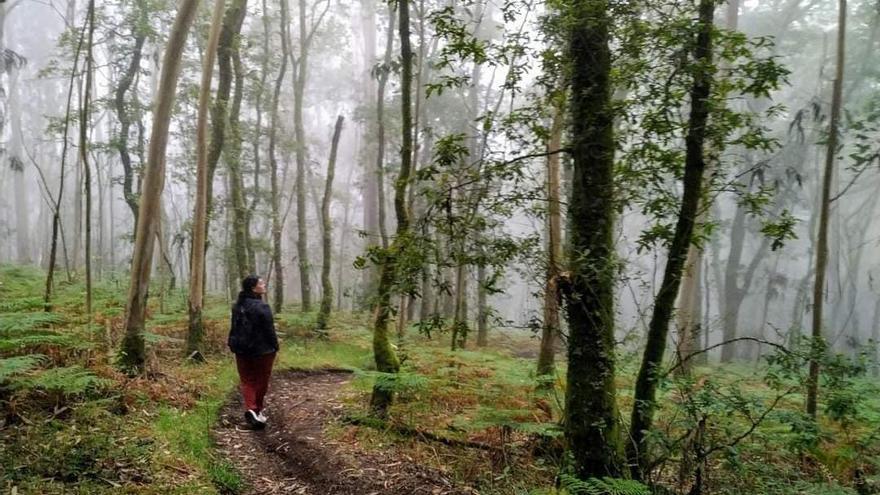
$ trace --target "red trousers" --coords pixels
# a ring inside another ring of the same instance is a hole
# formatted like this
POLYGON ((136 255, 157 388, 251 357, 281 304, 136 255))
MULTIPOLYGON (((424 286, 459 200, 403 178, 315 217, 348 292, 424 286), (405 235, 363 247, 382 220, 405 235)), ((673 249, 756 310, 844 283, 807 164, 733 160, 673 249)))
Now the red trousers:
POLYGON ((271 353, 260 356, 251 357, 236 355, 236 362, 240 380, 240 387, 246 409, 259 413, 263 409, 264 403, 264 398, 267 392, 272 369, 276 353, 271 353))

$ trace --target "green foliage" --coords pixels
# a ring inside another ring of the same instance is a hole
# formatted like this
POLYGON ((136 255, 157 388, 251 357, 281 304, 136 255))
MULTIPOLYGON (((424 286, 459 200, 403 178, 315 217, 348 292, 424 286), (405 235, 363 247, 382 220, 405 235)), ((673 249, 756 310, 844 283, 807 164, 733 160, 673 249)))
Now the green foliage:
POLYGON ((22 387, 45 390, 57 394, 68 396, 81 394, 90 391, 104 388, 111 385, 110 381, 96 376, 91 372, 79 366, 50 368, 18 380, 13 385, 17 387, 22 387))
POLYGON ((355 373, 360 377, 369 378, 374 380, 374 386, 379 389, 393 392, 398 394, 405 393, 411 393, 426 389, 429 382, 428 378, 420 374, 408 372, 402 370, 396 373, 385 373, 377 371, 367 371, 359 370, 355 373))
POLYGON ((586 480, 581 480, 568 474, 561 474, 560 481, 563 488, 572 495, 651 495, 651 490, 645 485, 639 482, 632 480, 605 477, 600 479, 596 478, 590 478, 586 480))
POLYGON ((65 320, 60 314, 48 312, 39 312, 25 313, 16 312, 0 314, 0 338, 23 334, 54 325, 62 324, 65 320))
POLYGON ((46 356, 37 354, 29 354, 31 355, 16 356, 8 358, 0 358, 0 384, 16 374, 28 371, 41 365, 47 360, 46 356))

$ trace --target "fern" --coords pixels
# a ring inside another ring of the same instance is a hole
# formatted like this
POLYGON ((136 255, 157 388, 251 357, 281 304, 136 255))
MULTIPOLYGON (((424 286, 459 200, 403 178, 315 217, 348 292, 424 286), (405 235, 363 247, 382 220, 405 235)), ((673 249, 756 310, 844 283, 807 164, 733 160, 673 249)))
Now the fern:
POLYGON ((104 388, 109 385, 112 381, 98 377, 89 371, 79 366, 72 366, 68 367, 51 368, 34 375, 16 381, 15 386, 21 388, 40 389, 65 395, 77 395, 91 390, 104 388))
POLYGON ((606 477, 602 478, 590 478, 586 480, 582 480, 570 475, 564 474, 560 476, 561 485, 566 491, 572 495, 651 495, 651 490, 645 485, 633 480, 622 479, 606 477))
POLYGON ((401 371, 397 373, 386 373, 375 371, 368 371, 360 370, 356 372, 358 376, 366 377, 375 379, 374 386, 379 389, 397 392, 413 392, 425 389, 429 383, 429 379, 423 375, 401 371))
POLYGON ((0 314, 0 337, 10 337, 19 334, 27 333, 53 325, 63 323, 64 319, 62 316, 56 313, 44 312, 33 312, 31 313, 4 313, 0 314))
POLYGON ((20 337, 7 339, 0 339, 0 352, 18 351, 43 345, 47 345, 65 347, 88 347, 88 343, 78 342, 71 337, 66 335, 49 333, 47 334, 28 335, 20 337))
POLYGON ((18 356, 7 358, 0 358, 0 383, 12 376, 30 370, 40 365, 46 360, 46 356, 35 354, 18 356))
POLYGON ((44 304, 42 297, 27 297, 23 298, 17 298, 6 300, 0 302, 0 312, 4 313, 25 311, 42 309, 44 304))

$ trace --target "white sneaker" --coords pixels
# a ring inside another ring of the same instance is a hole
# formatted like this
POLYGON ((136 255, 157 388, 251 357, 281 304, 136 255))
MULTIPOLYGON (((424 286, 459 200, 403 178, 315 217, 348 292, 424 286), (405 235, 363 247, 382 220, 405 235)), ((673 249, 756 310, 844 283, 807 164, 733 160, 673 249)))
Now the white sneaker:
POLYGON ((258 421, 265 424, 267 421, 267 417, 263 414, 262 410, 261 412, 256 414, 256 417, 257 421, 258 421))

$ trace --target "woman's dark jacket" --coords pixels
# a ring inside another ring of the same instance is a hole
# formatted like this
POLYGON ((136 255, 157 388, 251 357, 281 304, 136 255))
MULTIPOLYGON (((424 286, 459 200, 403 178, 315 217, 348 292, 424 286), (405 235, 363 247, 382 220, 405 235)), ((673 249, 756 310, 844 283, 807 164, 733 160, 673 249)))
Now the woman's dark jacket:
POLYGON ((275 331, 272 312, 268 304, 257 297, 240 297, 232 309, 230 333, 228 339, 228 345, 233 354, 245 356, 260 356, 279 351, 279 346, 277 336, 275 331))

